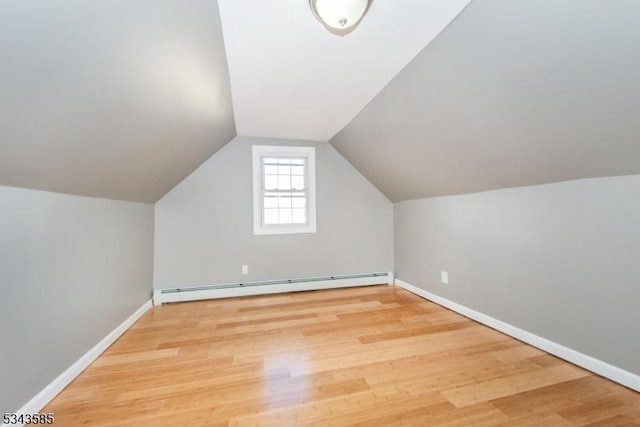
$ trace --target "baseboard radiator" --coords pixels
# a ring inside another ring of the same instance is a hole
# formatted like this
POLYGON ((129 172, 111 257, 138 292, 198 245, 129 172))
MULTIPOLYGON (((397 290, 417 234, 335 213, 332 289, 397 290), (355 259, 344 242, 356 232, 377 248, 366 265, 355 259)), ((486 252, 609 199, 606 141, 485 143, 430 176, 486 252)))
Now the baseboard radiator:
POLYGON ((388 284, 393 284, 394 276, 392 272, 383 272, 379 273, 368 273, 348 275, 312 277, 250 282, 222 284, 160 289, 153 290, 153 302, 155 306, 166 303, 191 301, 257 295, 340 288, 388 284))

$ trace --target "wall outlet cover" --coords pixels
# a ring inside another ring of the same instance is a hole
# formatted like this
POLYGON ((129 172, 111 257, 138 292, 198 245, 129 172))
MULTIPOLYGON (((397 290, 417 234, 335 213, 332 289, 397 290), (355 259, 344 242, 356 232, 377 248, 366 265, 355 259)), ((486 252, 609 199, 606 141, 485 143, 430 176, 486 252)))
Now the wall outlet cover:
POLYGON ((445 271, 441 271, 441 282, 444 284, 448 284, 448 272, 445 271))

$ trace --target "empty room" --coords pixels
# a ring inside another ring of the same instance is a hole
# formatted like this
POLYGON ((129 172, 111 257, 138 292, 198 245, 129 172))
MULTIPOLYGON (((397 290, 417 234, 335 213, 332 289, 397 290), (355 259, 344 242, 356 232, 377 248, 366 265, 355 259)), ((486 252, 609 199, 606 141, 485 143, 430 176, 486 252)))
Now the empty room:
POLYGON ((640 2, 633 0, 0 0, 0 414, 3 426, 42 424, 68 426, 640 426, 640 2))

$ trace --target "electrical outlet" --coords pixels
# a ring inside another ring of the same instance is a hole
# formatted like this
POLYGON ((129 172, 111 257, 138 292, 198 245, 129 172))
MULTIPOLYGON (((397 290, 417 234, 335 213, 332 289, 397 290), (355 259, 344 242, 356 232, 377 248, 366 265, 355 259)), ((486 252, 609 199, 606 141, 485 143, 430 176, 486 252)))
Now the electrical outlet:
POLYGON ((247 275, 248 273, 248 265, 242 265, 241 267, 242 271, 242 275, 247 275))
POLYGON ((444 284, 448 284, 448 272, 444 271, 441 271, 441 282, 444 284))

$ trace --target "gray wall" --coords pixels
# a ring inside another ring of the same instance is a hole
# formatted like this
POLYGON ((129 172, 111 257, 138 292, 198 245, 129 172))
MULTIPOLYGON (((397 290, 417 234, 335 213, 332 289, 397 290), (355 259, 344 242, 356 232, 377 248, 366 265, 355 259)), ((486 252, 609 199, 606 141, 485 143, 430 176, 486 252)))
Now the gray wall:
POLYGON ((230 282, 381 271, 390 271, 393 267, 393 205, 328 144, 268 139, 237 137, 156 204, 155 264, 154 287, 162 288, 184 285, 215 284, 230 282), (252 182, 252 145, 303 145, 316 147, 317 234, 304 234, 253 236, 252 182), (249 264, 249 275, 241 276, 241 264, 249 264))
POLYGON ((0 186, 0 357, 0 413, 13 412, 22 406, 148 300, 151 292, 153 247, 153 205, 97 199, 0 186))
POLYGON ((473 1, 433 42, 428 45, 341 131, 329 142, 393 202, 429 197, 468 193, 577 179, 640 173, 640 121, 637 116, 640 109, 640 26, 636 23, 640 12, 640 0, 480 0, 473 1))
POLYGON ((0 5, 0 184, 88 196, 143 202, 155 202, 236 135, 225 49, 217 0, 67 0, 51 2, 36 0, 4 0, 0 5))
POLYGON ((395 204, 395 253, 397 277, 431 292, 636 374, 640 374, 640 341, 637 336, 640 318, 640 175, 623 177, 598 178, 464 195, 407 201, 395 204), (449 285, 440 284, 440 270, 449 271, 449 285))

